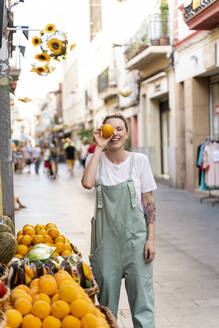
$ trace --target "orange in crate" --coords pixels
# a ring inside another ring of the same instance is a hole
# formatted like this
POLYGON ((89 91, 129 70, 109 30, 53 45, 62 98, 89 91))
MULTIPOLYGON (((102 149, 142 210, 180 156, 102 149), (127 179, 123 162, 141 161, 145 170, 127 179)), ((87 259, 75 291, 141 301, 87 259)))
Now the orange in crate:
POLYGON ((48 234, 54 239, 55 239, 59 236, 59 232, 56 228, 52 228, 48 230, 48 234))
POLYGON ((16 328, 19 327, 22 321, 22 316, 20 312, 14 309, 10 309, 5 312, 7 320, 7 326, 12 328, 16 328))
POLYGON ((41 300, 36 301, 33 305, 32 309, 32 313, 39 318, 42 319, 46 318, 50 313, 51 308, 50 305, 49 303, 48 305, 48 302, 41 300))
POLYGON ((23 234, 26 235, 35 235, 35 229, 31 226, 25 226, 27 227, 23 228, 23 234))
POLYGON ((33 236, 33 240, 32 241, 34 245, 41 243, 45 242, 44 241, 44 236, 39 234, 40 235, 37 235, 33 236))
POLYGON ((32 237, 29 235, 25 235, 21 238, 20 243, 26 245, 27 246, 31 245, 32 241, 32 237))
POLYGON ((41 293, 44 293, 50 296, 54 295, 57 291, 57 285, 56 281, 54 277, 50 275, 43 275, 45 276, 41 276, 39 280, 39 289, 41 293))
POLYGON ((41 320, 32 314, 28 314, 24 316, 22 323, 22 328, 41 328, 42 322, 41 324, 41 320))

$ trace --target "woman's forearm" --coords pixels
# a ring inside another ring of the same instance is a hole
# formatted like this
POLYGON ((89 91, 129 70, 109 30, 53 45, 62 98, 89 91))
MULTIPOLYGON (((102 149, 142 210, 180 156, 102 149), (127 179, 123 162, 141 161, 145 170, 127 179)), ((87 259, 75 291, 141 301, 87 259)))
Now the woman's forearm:
POLYGON ((150 193, 144 193, 142 196, 142 200, 145 218, 147 223, 148 231, 148 240, 150 240, 154 241, 155 239, 155 232, 156 214, 156 208, 152 192, 148 192, 150 193))
POLYGON ((94 152, 92 157, 87 167, 86 167, 81 181, 84 188, 89 189, 93 188, 94 187, 96 182, 96 178, 99 161, 103 148, 103 147, 97 145, 94 152))

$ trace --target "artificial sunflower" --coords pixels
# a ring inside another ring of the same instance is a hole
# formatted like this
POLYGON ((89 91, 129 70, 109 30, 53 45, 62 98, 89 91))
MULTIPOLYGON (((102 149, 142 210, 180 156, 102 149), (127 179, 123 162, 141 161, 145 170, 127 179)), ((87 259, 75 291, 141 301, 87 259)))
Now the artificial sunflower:
POLYGON ((35 46, 37 46, 42 42, 40 38, 36 36, 35 35, 32 39, 32 44, 35 46))
POLYGON ((59 55, 62 51, 63 45, 62 41, 58 40, 60 39, 52 38, 54 39, 49 40, 47 44, 48 47, 54 54, 59 55))
POLYGON ((70 51, 71 51, 75 48, 76 44, 72 44, 70 47, 70 51))
POLYGON ((56 32, 56 29, 54 24, 49 24, 45 27, 45 31, 48 33, 51 33, 56 32))
POLYGON ((40 67, 36 67, 31 71, 35 72, 40 75, 46 72, 46 68, 42 66, 38 66, 40 67))
POLYGON ((50 56, 45 52, 43 52, 43 53, 35 55, 35 58, 40 61, 48 61, 46 62, 50 61, 50 56))

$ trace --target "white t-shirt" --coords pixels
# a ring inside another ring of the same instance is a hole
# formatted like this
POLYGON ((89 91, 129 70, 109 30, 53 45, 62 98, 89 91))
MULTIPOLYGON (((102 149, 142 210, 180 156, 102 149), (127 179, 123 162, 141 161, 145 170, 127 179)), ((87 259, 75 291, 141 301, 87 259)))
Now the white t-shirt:
MULTIPOLYGON (((134 153, 134 163, 131 176, 134 182, 136 193, 136 203, 140 210, 143 210, 141 199, 141 194, 143 193, 152 191, 157 189, 157 188, 151 169, 149 161, 147 156, 141 153, 134 153)), ((110 161, 107 157, 103 151, 101 155, 102 165, 102 169, 101 178, 102 184, 108 186, 118 184, 125 181, 129 179, 130 159, 130 155, 126 160, 119 164, 115 164, 110 161)), ((88 154, 86 161, 86 167, 91 159, 94 154, 88 154)), ((97 180, 98 178, 98 171, 97 173, 97 180)))

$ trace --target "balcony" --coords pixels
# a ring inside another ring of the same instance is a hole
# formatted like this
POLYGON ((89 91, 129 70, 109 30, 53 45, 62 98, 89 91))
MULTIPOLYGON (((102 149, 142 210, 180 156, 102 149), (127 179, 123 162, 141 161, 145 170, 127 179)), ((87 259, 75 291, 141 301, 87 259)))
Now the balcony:
POLYGON ((135 34, 133 38, 130 39, 127 43, 127 47, 124 53, 127 60, 127 67, 129 67, 131 63, 138 62, 138 58, 141 62, 144 56, 150 55, 149 56, 146 61, 147 63, 156 58, 159 57, 159 52, 162 57, 164 52, 169 51, 170 47, 169 44, 169 25, 167 17, 161 19, 159 14, 157 14, 152 16, 148 19, 143 22, 139 29, 135 34))
POLYGON ((97 79, 98 81, 97 86, 98 84, 98 90, 99 98, 105 101, 105 102, 108 101, 113 98, 117 97, 118 93, 118 90, 116 82, 112 81, 110 81, 109 76, 109 68, 108 68, 100 74, 97 79))
POLYGON ((191 4, 188 6, 184 8, 184 18, 186 23, 191 30, 210 30, 216 27, 219 23, 219 1, 217 0, 205 0, 195 1, 193 0, 191 4))

